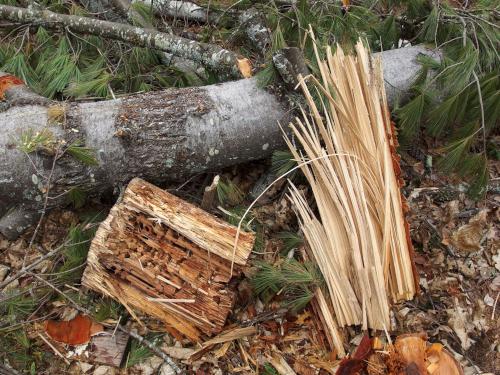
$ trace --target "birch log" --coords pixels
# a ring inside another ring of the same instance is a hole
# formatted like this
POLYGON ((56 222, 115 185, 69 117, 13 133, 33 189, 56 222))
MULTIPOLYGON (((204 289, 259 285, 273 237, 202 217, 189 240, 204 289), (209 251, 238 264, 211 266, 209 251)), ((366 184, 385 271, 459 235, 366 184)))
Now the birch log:
MULTIPOLYGON (((50 190, 49 208, 64 205, 68 191, 76 186, 92 194, 118 190, 134 177, 141 177, 153 183, 160 184, 208 170, 216 170, 230 165, 268 157, 273 151, 283 146, 282 135, 278 123, 285 125, 289 122, 289 109, 279 102, 277 98, 259 87, 255 79, 246 79, 203 87, 171 89, 100 102, 76 103, 54 103, 33 94, 23 85, 10 86, 5 92, 4 110, 0 109, 0 232, 13 239, 36 219, 43 205, 44 191, 50 190), (98 166, 85 166, 67 154, 55 164, 49 190, 46 182, 51 174, 52 157, 39 152, 27 155, 19 149, 20 137, 30 131, 34 133, 47 131, 56 139, 72 142, 77 139, 96 152, 98 166)), ((422 46, 382 52, 388 102, 393 103, 407 92, 420 67, 416 60, 418 54, 438 55, 422 46)))

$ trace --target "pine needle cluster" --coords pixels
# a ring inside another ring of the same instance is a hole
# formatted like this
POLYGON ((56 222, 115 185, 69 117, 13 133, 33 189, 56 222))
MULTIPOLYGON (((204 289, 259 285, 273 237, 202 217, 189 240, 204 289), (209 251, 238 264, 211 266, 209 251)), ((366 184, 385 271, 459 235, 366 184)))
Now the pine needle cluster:
POLYGON ((292 258, 290 259, 282 259, 274 264, 260 261, 257 265, 258 270, 251 280, 252 285, 256 294, 261 296, 267 300, 278 294, 284 296, 285 305, 295 311, 302 309, 309 303, 318 287, 322 287, 324 283, 322 276, 316 264, 312 262, 306 262, 302 263, 292 258))
POLYGON ((479 1, 469 8, 463 9, 455 8, 445 2, 434 3, 417 36, 417 41, 431 44, 443 52, 443 58, 440 63, 427 58, 421 60, 422 70, 413 87, 414 97, 397 111, 401 132, 401 140, 403 147, 415 141, 422 131, 428 136, 444 142, 444 146, 439 150, 442 155, 437 164, 442 171, 448 173, 454 172, 469 181, 471 195, 478 197, 485 193, 488 180, 487 160, 489 156, 487 144, 489 136, 497 129, 500 110, 500 79, 498 73, 500 62, 498 53, 499 27, 495 20, 495 12, 498 12, 498 3, 490 1, 479 1))
MULTIPOLYGON (((25 32, 16 31, 3 38, 0 47, 0 71, 8 72, 22 79, 36 92, 45 97, 62 100, 80 98, 112 98, 126 93, 141 92, 170 87, 181 87, 190 85, 195 83, 194 77, 190 77, 172 66, 164 65, 156 51, 147 48, 133 47, 120 42, 87 35, 81 36, 65 30, 56 33, 47 31, 43 26, 26 26, 25 32)), ((43 2, 42 6, 56 12, 74 15, 93 16, 75 2, 62 2, 53 0, 43 2)), ((148 16, 149 7, 139 7, 141 16, 148 16)), ((200 82, 198 76, 195 82, 200 82)))
MULTIPOLYGON (((401 104, 397 111, 397 118, 400 131, 400 141, 403 146, 416 143, 422 131, 428 136, 437 140, 443 145, 439 151, 442 156, 436 165, 445 173, 454 172, 470 182, 470 191, 473 196, 481 196, 485 191, 488 179, 487 158, 498 158, 497 152, 487 153, 489 136, 497 129, 500 107, 500 82, 498 71, 500 63, 498 51, 499 28, 497 20, 499 7, 498 2, 487 0, 471 2, 464 7, 455 2, 445 2, 418 0, 361 0, 352 5, 346 10, 340 2, 298 0, 295 5, 286 7, 272 2, 264 6, 272 34, 272 42, 268 58, 280 48, 293 46, 302 48, 311 72, 318 73, 313 50, 313 42, 306 37, 309 24, 317 38, 317 46, 340 44, 348 52, 360 37, 365 40, 374 52, 401 47, 408 43, 415 44, 424 43, 440 49, 444 55, 441 63, 427 59, 421 59, 422 70, 415 83, 411 100, 401 104)), ((277 76, 272 65, 268 65, 259 75, 263 85, 273 82, 277 76)), ((277 168, 282 173, 294 167, 283 160, 285 154, 276 154, 277 168)))

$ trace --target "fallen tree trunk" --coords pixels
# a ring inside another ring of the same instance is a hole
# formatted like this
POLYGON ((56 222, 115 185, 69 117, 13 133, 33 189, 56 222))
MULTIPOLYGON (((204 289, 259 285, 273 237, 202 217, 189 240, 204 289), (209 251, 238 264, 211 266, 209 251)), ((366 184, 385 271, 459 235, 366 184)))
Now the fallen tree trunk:
MULTIPOLYGON (((4 93, 8 109, 0 112, 0 123, 3 130, 0 135, 0 232, 12 239, 35 221, 44 207, 44 196, 49 190, 48 209, 65 204, 68 193, 76 187, 92 194, 117 190, 135 177, 141 177, 151 182, 159 184, 209 170, 267 157, 284 144, 278 122, 286 126, 290 119, 288 108, 275 97, 258 86, 256 79, 246 79, 216 85, 159 91, 106 101, 82 103, 53 103, 32 93, 23 85, 9 85, 4 93), (98 165, 84 165, 66 152, 53 166, 53 147, 66 147, 78 140, 88 148, 95 151, 98 165), (36 141, 36 134, 50 138, 27 156, 23 149, 31 151, 23 142, 36 141)), ((388 102, 393 103, 407 91, 420 66, 415 60, 419 53, 437 55, 422 46, 382 52, 388 102)), ((0 92, 2 87, 2 77, 0 77, 0 92)))

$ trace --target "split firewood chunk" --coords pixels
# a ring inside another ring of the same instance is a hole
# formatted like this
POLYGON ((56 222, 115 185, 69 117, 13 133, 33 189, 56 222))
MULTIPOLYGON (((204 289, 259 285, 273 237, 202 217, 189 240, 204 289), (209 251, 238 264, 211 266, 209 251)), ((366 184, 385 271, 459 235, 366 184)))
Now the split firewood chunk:
POLYGON ((212 335, 220 332, 235 300, 235 292, 228 285, 231 278, 231 265, 234 260, 235 271, 245 265, 256 237, 251 233, 241 232, 235 252, 233 249, 237 228, 141 179, 136 178, 131 181, 124 193, 122 200, 112 208, 106 220, 101 224, 91 245, 82 281, 83 285, 119 301, 136 317, 134 310, 139 310, 165 322, 165 330, 179 333, 193 341, 199 341, 201 334, 212 335))

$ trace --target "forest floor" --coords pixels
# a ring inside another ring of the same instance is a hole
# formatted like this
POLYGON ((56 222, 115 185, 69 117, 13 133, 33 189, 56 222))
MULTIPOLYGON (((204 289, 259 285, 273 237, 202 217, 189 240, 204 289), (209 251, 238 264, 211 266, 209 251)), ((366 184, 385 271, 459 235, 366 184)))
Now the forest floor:
MULTIPOLYGON (((429 337, 429 341, 442 343, 464 367, 465 374, 490 373, 497 374, 500 367, 499 345, 500 327, 498 300, 500 291, 499 210, 500 197, 494 189, 478 202, 471 200, 455 181, 436 173, 415 160, 403 158, 403 168, 406 185, 404 192, 410 207, 411 236, 416 250, 415 260, 420 278, 420 294, 413 300, 393 306, 393 335, 424 331, 429 337)), ((200 374, 254 373, 279 374, 279 362, 285 360, 297 374, 335 373, 338 363, 335 354, 326 350, 314 316, 308 308, 297 313, 290 313, 283 309, 279 296, 264 302, 254 295, 248 279, 241 275, 237 286, 238 298, 227 322, 226 329, 248 325, 256 326, 256 334, 213 346, 202 357, 185 366, 186 372, 200 374)), ((10 364, 21 370, 25 365, 32 374, 161 374, 162 360, 134 342, 122 369, 77 360, 68 365, 39 337, 45 319, 68 319, 78 312, 67 299, 55 296, 29 274, 8 286, 10 293, 29 288, 33 301, 14 299, 10 310, 11 326, 1 327, 3 346, 11 348, 10 364)), ((100 201, 77 210, 59 210, 51 212, 43 221, 35 242, 28 247, 34 228, 12 243, 0 237, 0 281, 20 268, 64 242, 69 230, 97 212, 104 218, 110 206, 100 201)), ((276 233, 296 230, 295 216, 285 195, 286 183, 281 183, 262 198, 252 214, 261 226, 263 241, 260 251, 251 255, 251 262, 244 275, 251 275, 256 259, 274 263, 283 255, 283 241, 277 238, 276 233)), ((61 290, 72 295, 84 307, 94 311, 105 306, 110 311, 102 317, 114 323, 118 315, 127 314, 120 307, 80 287, 78 276, 63 281, 53 278, 61 290)), ((233 168, 222 173, 222 177, 237 186, 245 196, 269 167, 260 162, 233 168)), ((196 204, 200 203, 204 187, 213 175, 208 174, 198 176, 179 186, 169 187, 170 191, 196 204)), ((195 350, 190 343, 165 334, 154 339, 154 343, 166 349, 179 364, 195 350)), ((33 272, 46 276, 55 275, 60 256, 41 263, 33 272)), ((129 318, 125 326, 149 337, 155 337, 155 323, 142 316, 151 329, 146 330, 129 318)), ((363 335, 359 329, 350 327, 344 330, 351 352, 359 343, 363 335)), ((500 163, 490 162, 491 184, 497 183, 500 173, 500 163)), ((220 209, 214 209, 214 213, 224 217, 220 209)), ((85 264, 76 266, 77 273, 83 268, 85 264)))
MULTIPOLYGON (((187 374, 284 374, 291 375, 336 374, 340 362, 334 351, 329 350, 317 319, 309 306, 296 312, 288 310, 284 295, 257 296, 252 287, 251 278, 260 262, 278 264, 301 249, 301 241, 289 242, 283 233, 298 233, 297 219, 287 196, 288 183, 284 180, 273 186, 251 210, 252 228, 256 231, 257 243, 246 268, 231 284, 237 291, 237 299, 223 331, 244 327, 256 327, 249 335, 212 346, 194 360, 186 360, 197 348, 185 339, 165 333, 160 323, 147 316, 138 315, 147 328, 136 322, 119 303, 81 287, 81 276, 85 268, 87 251, 95 229, 107 215, 117 197, 102 197, 98 200, 75 199, 74 205, 82 207, 53 210, 15 241, 10 241, 0 235, 0 283, 54 249, 62 249, 56 256, 50 257, 0 291, 0 375, 3 363, 23 374, 128 374, 133 375, 172 374, 162 360, 136 341, 132 339, 120 369, 83 359, 78 360, 67 357, 73 348, 46 343, 44 322, 48 320, 69 320, 79 313, 75 305, 91 312, 94 319, 113 327, 119 323, 143 336, 168 353, 187 374)), ((480 200, 471 199, 460 180, 439 173, 432 165, 430 155, 442 154, 437 147, 428 147, 426 161, 416 160, 404 154, 402 160, 403 194, 408 199, 410 232, 415 249, 415 261, 420 283, 420 292, 416 298, 392 306, 392 338, 402 334, 424 332, 430 341, 443 344, 463 366, 465 375, 480 374, 500 374, 500 208, 500 162, 489 160, 490 188, 480 200)), ((428 16, 436 25, 433 32, 417 30, 431 22, 407 22, 397 8, 393 16, 381 5, 383 18, 373 17, 368 20, 362 6, 354 6, 351 11, 336 9, 337 19, 307 12, 308 19, 297 10, 296 16, 281 15, 283 5, 277 7, 272 28, 273 53, 286 45, 303 45, 303 30, 295 29, 295 19, 318 24, 318 38, 324 37, 324 41, 356 39, 367 30, 376 29, 376 40, 385 40, 375 50, 398 46, 400 41, 419 43, 434 41, 436 46, 458 41, 458 51, 469 51, 462 46, 464 15, 468 5, 477 3, 467 1, 455 21, 445 25, 453 16, 444 17, 438 29, 439 17, 428 16), (457 26, 457 37, 452 38, 445 32, 448 26, 457 26), (396 32, 396 21, 402 20, 404 35, 396 32), (449 40, 438 42, 438 31, 444 33, 449 40)), ((140 49, 112 40, 103 45, 106 59, 116 64, 99 66, 95 76, 105 80, 105 85, 94 79, 95 86, 82 93, 83 97, 113 97, 110 81, 118 94, 190 84, 187 76, 162 69, 158 56, 146 48, 140 49), (123 70, 112 79, 107 70, 117 72, 119 67, 123 70), (146 63, 146 51, 151 61, 146 63)), ((270 160, 237 166, 218 172, 227 189, 219 197, 211 213, 235 224, 264 186, 275 178, 270 160)), ((239 45, 243 32, 239 28, 229 29, 197 25, 177 20, 182 27, 174 31, 197 36, 196 40, 215 43, 250 57, 257 71, 263 68, 270 57, 239 45)), ((216 173, 204 173, 162 188, 196 205, 201 203, 205 187, 211 184, 216 173)), ((31 64, 45 53, 49 62, 64 60, 72 67, 77 59, 70 48, 64 49, 68 34, 62 38, 27 49, 26 60, 32 59, 31 64)), ((352 354, 365 334, 359 327, 348 327, 342 330, 347 351, 352 354)), ((475 41, 491 21, 474 26, 481 18, 471 11, 468 21, 475 41)), ((69 100, 74 83, 68 78, 66 84, 51 94, 51 98, 69 100)), ((64 73, 63 69, 42 69, 39 87, 57 81, 52 73, 64 73)), ((465 74, 458 69, 444 78, 443 87, 454 86, 465 74)), ((469 104, 460 102, 455 106, 480 117, 471 98, 469 104)), ((211 0, 202 3, 227 5, 230 9, 243 1, 211 0)), ((101 59, 102 52, 96 47, 81 61, 101 59)), ((491 54, 496 51, 488 43, 495 39, 486 33, 483 43, 491 54)), ((159 30, 170 30, 170 24, 159 18, 155 23, 159 30)), ((11 61, 19 57, 22 49, 13 43, 11 61)), ((307 191, 306 183, 295 175, 297 188, 307 191)), ((462 86, 476 90, 476 81, 464 81, 462 86)), ((500 136, 487 135, 493 145, 500 144, 500 136)), ((477 55, 487 61, 488 53, 478 48, 477 55)), ((440 106, 425 110, 441 114, 440 106)), ((204 84, 210 83, 215 77, 206 76, 204 84)), ((264 79, 272 70, 261 70, 264 79)), ((471 126, 472 137, 480 133, 471 126)), ((371 368, 370 375, 381 374, 371 368)), ((459 62, 452 66, 470 66, 459 62)), ((384 338, 385 333, 371 332, 384 338)), ((20 33, 14 40, 24 40, 20 33)), ((467 157, 477 154, 462 152, 467 157)), ((416 129, 420 129, 420 113, 416 129)))

